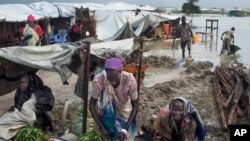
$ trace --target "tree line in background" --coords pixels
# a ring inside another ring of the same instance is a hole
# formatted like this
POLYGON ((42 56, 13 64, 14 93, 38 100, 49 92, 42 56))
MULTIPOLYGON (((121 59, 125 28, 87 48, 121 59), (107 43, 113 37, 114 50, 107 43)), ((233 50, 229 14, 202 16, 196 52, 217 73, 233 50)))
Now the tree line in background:
POLYGON ((187 2, 182 5, 182 13, 184 13, 188 15, 193 14, 200 14, 201 12, 200 7, 194 3, 196 3, 200 0, 187 0, 187 2))
POLYGON ((183 13, 187 15, 204 14, 213 14, 233 16, 237 17, 250 16, 250 9, 241 10, 237 9, 233 9, 229 11, 224 9, 219 9, 213 8, 215 9, 210 9, 204 10, 206 9, 201 10, 200 6, 199 6, 196 4, 200 1, 198 0, 187 0, 187 2, 183 3, 182 8, 181 10, 176 9, 172 9, 169 11, 164 7, 158 7, 156 11, 156 12, 161 13, 170 13, 179 14, 183 13))

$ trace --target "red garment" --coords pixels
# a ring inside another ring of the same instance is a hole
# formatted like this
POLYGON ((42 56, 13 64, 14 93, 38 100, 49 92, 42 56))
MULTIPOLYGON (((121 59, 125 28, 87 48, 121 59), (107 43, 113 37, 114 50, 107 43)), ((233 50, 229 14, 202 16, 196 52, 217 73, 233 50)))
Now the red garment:
POLYGON ((44 33, 42 29, 39 25, 36 25, 34 28, 34 29, 39 36, 39 38, 42 38, 44 33))
POLYGON ((74 24, 72 28, 72 30, 75 34, 76 32, 77 34, 78 30, 77 24, 74 24))
POLYGON ((78 32, 83 30, 84 28, 84 26, 82 22, 80 25, 76 24, 73 25, 72 30, 74 33, 78 33, 78 32))
POLYGON ((24 36, 23 31, 24 33, 24 27, 19 27, 18 32, 21 36, 24 36))

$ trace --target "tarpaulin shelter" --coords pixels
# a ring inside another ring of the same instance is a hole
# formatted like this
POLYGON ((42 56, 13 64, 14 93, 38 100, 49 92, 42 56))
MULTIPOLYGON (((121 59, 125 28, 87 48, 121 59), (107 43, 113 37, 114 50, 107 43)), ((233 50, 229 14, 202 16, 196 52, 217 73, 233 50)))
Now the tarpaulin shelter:
POLYGON ((35 11, 26 5, 24 4, 3 4, 5 5, 0 5, 0 15, 3 15, 5 17, 6 21, 11 22, 22 22, 27 20, 27 16, 31 14, 36 17, 37 20, 39 20, 45 17, 40 13, 39 15, 39 12, 35 11))
POLYGON ((111 2, 103 5, 106 5, 108 9, 112 9, 116 11, 136 11, 138 9, 142 11, 153 11, 157 8, 152 7, 148 5, 140 6, 133 4, 126 3, 122 2, 111 2))
MULTIPOLYGON (((56 19, 57 23, 53 24, 59 28, 64 27, 59 25, 61 25, 61 23, 70 22, 70 21, 75 15, 75 11, 69 8, 66 9, 58 7, 54 5, 47 2, 36 2, 38 3, 33 3, 28 5, 22 4, 8 4, 0 5, 0 17, 4 17, 5 19, 5 26, 1 26, 1 28, 4 28, 5 34, 1 36, 1 40, 5 40, 9 36, 14 36, 17 32, 21 22, 24 25, 27 20, 28 15, 32 14, 38 22, 42 27, 45 31, 45 20, 43 20, 48 18, 55 19, 56 19)), ((2 47, 7 46, 9 45, 5 44, 3 41, 0 45, 2 47)), ((8 46, 10 46, 14 46, 12 44, 8 46)))
MULTIPOLYGON (((87 115, 88 87, 89 76, 90 58, 90 51, 92 55, 100 57, 107 52, 113 51, 119 54, 123 54, 128 55, 134 50, 134 41, 132 37, 131 39, 92 44, 90 49, 89 43, 85 43, 88 45, 85 47, 78 47, 67 44, 57 44, 40 47, 35 46, 21 47, 18 46, 14 47, 0 48, 0 96, 4 95, 16 89, 18 85, 17 81, 20 76, 28 72, 32 71, 36 71, 39 69, 49 71, 53 71, 57 72, 61 77, 63 83, 66 82, 71 73, 76 73, 79 77, 76 84, 76 88, 75 93, 81 96, 84 102, 84 111, 83 115, 87 115)), ((83 121, 83 132, 87 131, 86 130, 86 120, 87 116, 84 116, 83 121)))
POLYGON ((86 42, 85 46, 79 48, 68 45, 63 45, 59 44, 42 47, 17 47, 1 48, 0 51, 0 96, 9 93, 7 92, 17 88, 17 81, 20 77, 22 75, 26 73, 31 71, 35 71, 39 69, 50 71, 55 71, 59 73, 63 82, 66 82, 68 78, 70 73, 74 72, 78 74, 78 79, 77 83, 79 87, 75 92, 80 94, 84 102, 83 121, 83 132, 86 132, 87 113, 88 93, 89 72, 90 52, 90 44, 86 42))
POLYGON ((26 5, 29 7, 33 10, 36 11, 40 14, 41 14, 46 17, 50 18, 67 17, 74 17, 75 12, 74 8, 69 8, 71 7, 66 8, 62 7, 46 2, 35 2, 37 3, 33 3, 26 5))
POLYGON ((120 16, 119 16, 117 12, 113 11, 96 11, 94 16, 96 21, 97 26, 96 30, 97 34, 97 38, 100 40, 106 41, 110 41, 120 39, 125 39, 133 37, 130 29, 129 23, 126 21, 120 16), (122 34, 125 32, 127 32, 127 34, 122 34), (121 37, 122 36, 124 37, 121 37))
POLYGON ((4 95, 5 93, 10 91, 14 89, 9 90, 5 90, 4 84, 6 81, 10 84, 9 78, 10 80, 16 78, 26 72, 34 69, 38 69, 50 71, 55 71, 59 73, 63 82, 66 82, 72 70, 69 69, 69 64, 73 63, 71 59, 72 57, 75 53, 77 49, 75 47, 67 45, 48 45, 50 46, 38 47, 23 47, 15 46, 17 47, 0 48, 0 64, 1 62, 0 69, 0 76, 2 79, 0 80, 1 84, 0 88, 0 95, 4 95))
POLYGON ((143 32, 150 26, 154 28, 158 26, 162 22, 174 20, 178 19, 180 17, 167 15, 157 13, 145 12, 141 12, 141 13, 137 15, 134 19, 131 19, 131 25, 133 29, 135 35, 138 36, 143 32))
POLYGON ((90 11, 99 11, 106 10, 110 10, 112 9, 108 9, 105 5, 94 3, 64 3, 54 2, 56 3, 51 3, 61 8, 66 8, 64 9, 73 8, 81 8, 81 7, 85 8, 89 8, 90 11))
MULTIPOLYGON (((56 44, 52 45, 49 45, 41 47, 33 46, 35 47, 20 47, 18 46, 14 47, 0 48, 0 96, 5 94, 15 89, 8 89, 7 91, 4 83, 11 83, 7 80, 11 80, 30 70, 39 69, 49 71, 53 71, 58 72, 61 77, 63 83, 66 82, 71 73, 77 73, 78 68, 81 63, 79 59, 76 55, 76 51, 81 48, 82 44, 79 46, 75 46, 68 44, 56 44)), ((133 52, 134 48, 134 39, 130 37, 130 39, 91 44, 90 54, 99 58, 105 59, 102 55, 110 52, 115 52, 116 54, 129 56, 128 55, 133 52)))

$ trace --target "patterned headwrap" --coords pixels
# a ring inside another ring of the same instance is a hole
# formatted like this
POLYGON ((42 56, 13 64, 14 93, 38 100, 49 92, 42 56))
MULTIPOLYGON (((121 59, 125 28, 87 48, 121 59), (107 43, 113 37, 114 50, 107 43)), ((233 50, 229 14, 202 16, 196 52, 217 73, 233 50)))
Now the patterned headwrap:
POLYGON ((110 69, 122 71, 123 67, 123 61, 121 59, 117 58, 109 58, 111 59, 107 59, 105 62, 105 69, 110 69))

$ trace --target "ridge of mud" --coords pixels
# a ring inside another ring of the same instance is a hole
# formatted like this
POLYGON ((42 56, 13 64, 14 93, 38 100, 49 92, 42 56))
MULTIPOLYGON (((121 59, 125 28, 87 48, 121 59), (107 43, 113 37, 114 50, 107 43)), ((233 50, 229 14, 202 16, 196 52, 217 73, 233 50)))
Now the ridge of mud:
POLYGON ((155 86, 147 88, 143 86, 140 93, 140 103, 139 110, 137 118, 138 127, 145 126, 150 126, 152 118, 157 115, 160 109, 165 107, 169 104, 171 99, 178 96, 182 96, 186 98, 191 100, 201 115, 207 127, 207 135, 206 140, 213 140, 222 141, 227 140, 227 135, 222 129, 215 101, 213 95, 213 72, 209 71, 205 66, 206 69, 201 71, 194 71, 195 74, 187 77, 183 79, 173 80, 172 81, 154 85, 155 86))

